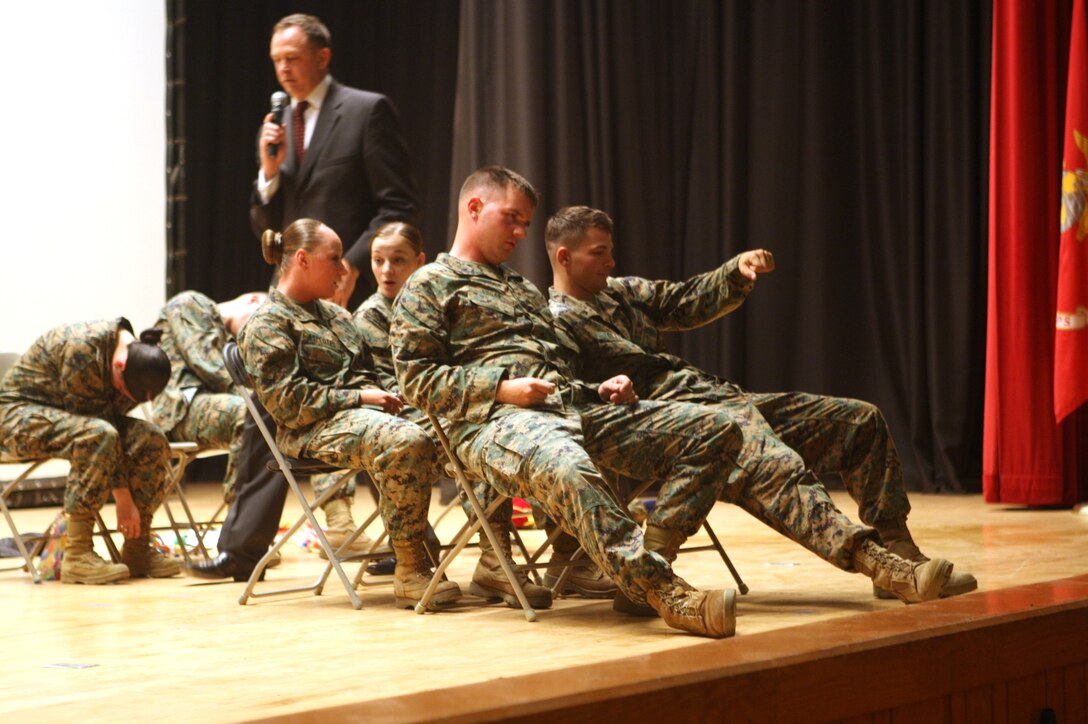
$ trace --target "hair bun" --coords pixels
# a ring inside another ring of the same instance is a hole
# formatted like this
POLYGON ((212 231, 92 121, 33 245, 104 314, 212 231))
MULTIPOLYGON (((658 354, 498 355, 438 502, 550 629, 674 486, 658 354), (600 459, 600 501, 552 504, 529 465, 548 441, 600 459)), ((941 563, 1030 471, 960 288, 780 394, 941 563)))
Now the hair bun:
POLYGON ((139 341, 147 344, 158 345, 163 335, 163 330, 155 328, 150 328, 142 331, 139 336, 139 341))
POLYGON ((267 228, 262 234, 261 239, 262 256, 267 263, 273 265, 279 265, 282 258, 283 248, 283 240, 282 233, 267 228))

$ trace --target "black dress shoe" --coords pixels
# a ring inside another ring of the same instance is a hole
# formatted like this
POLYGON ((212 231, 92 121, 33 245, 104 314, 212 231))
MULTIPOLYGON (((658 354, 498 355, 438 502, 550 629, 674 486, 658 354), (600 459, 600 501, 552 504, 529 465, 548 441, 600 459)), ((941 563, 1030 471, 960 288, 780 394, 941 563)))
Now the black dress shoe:
POLYGON ((237 582, 243 582, 248 581, 254 567, 252 563, 245 562, 228 552, 222 552, 215 558, 209 561, 204 561, 185 566, 186 572, 193 576, 210 579, 217 579, 231 577, 237 582))

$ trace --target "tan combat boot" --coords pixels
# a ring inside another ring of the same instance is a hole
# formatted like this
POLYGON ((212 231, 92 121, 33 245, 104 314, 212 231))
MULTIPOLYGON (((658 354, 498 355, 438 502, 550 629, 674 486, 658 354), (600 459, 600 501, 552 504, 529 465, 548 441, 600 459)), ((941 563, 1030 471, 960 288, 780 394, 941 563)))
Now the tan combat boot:
MULTIPOLYGON (((875 526, 886 548, 896 555, 914 563, 923 563, 930 560, 918 548, 904 522, 875 526)), ((968 573, 960 573, 953 570, 940 592, 940 597, 944 598, 963 594, 976 590, 978 585, 974 576, 968 573)), ((897 597, 892 591, 882 588, 873 582, 873 597, 880 599, 892 599, 897 597)))
POLYGON ((62 583, 73 584, 90 584, 95 585, 109 583, 130 577, 127 565, 108 563, 93 551, 93 537, 94 515, 81 515, 69 516, 67 527, 67 539, 61 566, 60 579, 62 583))
MULTIPOLYGON (((393 550, 397 560, 394 572, 394 591, 397 608, 413 608, 421 599, 432 577, 432 572, 422 540, 415 541, 393 542, 393 550)), ((455 582, 443 580, 437 586, 429 602, 429 606, 438 606, 450 604, 458 600, 462 595, 459 587, 455 582)))
MULTIPOLYGON (((494 550, 485 532, 481 530, 479 534, 481 554, 469 587, 469 594, 493 601, 502 599, 509 607, 521 608, 521 604, 501 565, 499 557, 494 550)), ((515 574, 531 607, 546 609, 552 606, 552 593, 550 589, 532 582, 526 573, 517 570, 515 574)), ((511 561, 510 533, 504 525, 491 524, 498 537, 504 554, 511 561)))
MULTIPOLYGON (((657 553, 670 563, 676 559, 679 548, 686 539, 682 532, 663 528, 653 525, 647 525, 644 535, 644 548, 657 553)), ((644 605, 638 604, 626 597, 621 591, 617 591, 613 604, 613 611, 633 616, 654 617, 658 612, 650 605, 644 605)))
MULTIPOLYGON (((579 558, 580 563, 569 571, 562 591, 555 592, 568 595, 573 594, 592 599, 602 599, 613 598, 617 593, 618 589, 616 585, 591 559, 584 555, 579 558)), ((577 540, 566 533, 561 533, 554 541, 554 549, 544 579, 545 586, 554 591, 569 562, 579 547, 577 540)))
POLYGON ((736 623, 735 610, 735 591, 731 589, 704 591, 696 590, 679 577, 674 576, 667 584, 646 591, 647 601, 669 626, 692 633, 712 638, 726 638, 734 635, 736 623))
MULTIPOLYGON (((345 498, 337 498, 327 502, 323 507, 326 520, 325 535, 330 545, 334 550, 338 550, 357 527, 352 515, 350 501, 345 498)), ((344 554, 380 553, 387 554, 392 551, 387 542, 378 544, 364 533, 360 533, 346 550, 344 554)), ((321 558, 327 558, 325 551, 322 547, 319 551, 321 558)))
POLYGON ((898 556, 870 540, 866 540, 854 553, 853 562, 855 569, 873 579, 874 584, 891 592, 904 603, 914 603, 938 598, 943 587, 947 583, 952 571, 952 563, 942 559, 934 559, 918 563, 912 562, 898 556))
POLYGON ((163 578, 170 577, 180 574, 181 570, 180 564, 175 560, 167 556, 151 543, 151 533, 152 515, 141 513, 140 520, 140 534, 137 538, 125 539, 121 552, 122 562, 127 566, 132 577, 142 577, 163 578))

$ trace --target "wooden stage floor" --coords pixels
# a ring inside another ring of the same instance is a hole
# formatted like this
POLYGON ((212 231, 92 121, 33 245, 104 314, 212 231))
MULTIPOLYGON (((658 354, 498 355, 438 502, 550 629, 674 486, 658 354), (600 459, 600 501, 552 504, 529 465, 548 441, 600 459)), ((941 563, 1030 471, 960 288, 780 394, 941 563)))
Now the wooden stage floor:
MULTIPOLYGON (((738 598, 738 635, 716 643, 674 631, 660 621, 614 615, 609 602, 562 598, 530 625, 518 611, 467 597, 456 609, 423 616, 393 607, 391 586, 364 590, 362 610, 354 610, 336 580, 329 581, 325 595, 293 594, 237 605, 244 584, 211 582, 190 578, 132 581, 106 586, 33 585, 25 572, 0 573, 0 612, 3 616, 0 721, 124 721, 149 718, 213 722, 283 717, 316 720, 435 720, 448 713, 474 720, 466 696, 514 702, 540 695, 539 684, 574 677, 573 686, 590 686, 585 678, 642 666, 684 666, 725 653, 780 651, 785 658, 791 646, 808 647, 821 631, 855 636, 877 625, 918 627, 950 605, 989 608, 1003 590, 1078 576, 1079 591, 1088 599, 1088 514, 984 504, 979 496, 914 496, 910 525, 924 552, 948 558, 979 579, 980 591, 965 598, 910 606, 872 598, 869 580, 840 571, 764 527, 733 506, 717 504, 711 521, 752 592, 738 598)), ((721 587, 731 580, 714 552, 681 555, 675 569, 697 587, 721 587)), ((323 569, 317 555, 289 542, 282 567, 268 572, 271 583, 308 582, 323 569)), ((198 483, 187 488, 197 510, 207 515, 215 506, 218 486, 198 483)), ((56 509, 15 510, 22 531, 42 530, 56 509)), ((478 554, 469 549, 451 567, 451 577, 466 589, 478 554)), ((463 520, 456 511, 438 528, 445 540, 463 520)), ((853 517, 857 511, 845 494, 834 493, 837 504, 853 517)), ((357 508, 370 500, 361 492, 357 508)), ((285 518, 298 510, 289 503, 285 518)))

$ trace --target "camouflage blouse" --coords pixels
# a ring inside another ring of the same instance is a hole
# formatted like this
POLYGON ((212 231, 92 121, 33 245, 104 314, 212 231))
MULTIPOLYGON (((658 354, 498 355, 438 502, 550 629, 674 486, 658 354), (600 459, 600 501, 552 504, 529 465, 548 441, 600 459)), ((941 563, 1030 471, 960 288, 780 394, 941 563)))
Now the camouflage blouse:
POLYGON ((173 429, 187 414, 189 403, 197 390, 218 393, 237 392, 223 362, 223 348, 231 336, 214 301, 197 291, 185 291, 170 299, 164 307, 155 325, 163 334, 160 345, 171 362, 171 377, 166 387, 152 402, 156 421, 166 431, 173 429))
POLYGON ((607 287, 591 301, 580 301, 551 287, 549 306, 558 326, 576 340, 581 350, 579 373, 588 381, 601 381, 621 372, 632 378, 637 393, 646 398, 673 398, 672 392, 690 387, 708 376, 681 358, 667 352, 663 332, 692 329, 716 320, 740 306, 755 284, 738 271, 738 256, 718 268, 681 282, 653 281, 637 277, 609 278, 607 287))
POLYGON ((390 392, 399 392, 399 387, 395 375, 389 337, 391 320, 393 311, 393 302, 377 291, 364 301, 353 314, 353 320, 360 332, 364 342, 371 352, 381 388, 390 392))
POLYGON ((600 401, 595 390, 575 380, 571 364, 578 352, 574 342, 556 331, 545 299, 533 284, 506 266, 494 266, 462 260, 442 252, 435 261, 422 267, 409 278, 399 295, 394 310, 391 334, 394 363, 401 391, 411 404, 451 420, 479 423, 521 408, 495 403, 498 384, 507 378, 534 377, 554 382, 556 390, 545 403, 534 409, 562 409, 577 402, 600 401))
POLYGON ((67 324, 54 328, 38 338, 8 372, 0 385, 0 405, 39 404, 77 414, 112 419, 124 416, 138 404, 112 385, 111 365, 120 330, 134 332, 128 319, 121 317, 116 319, 67 324))
POLYGON ((290 455, 299 455, 309 438, 309 428, 341 411, 361 407, 360 390, 379 386, 372 358, 358 329, 347 312, 337 305, 322 300, 300 305, 275 288, 240 331, 239 347, 258 397, 277 423, 280 446, 290 455))

